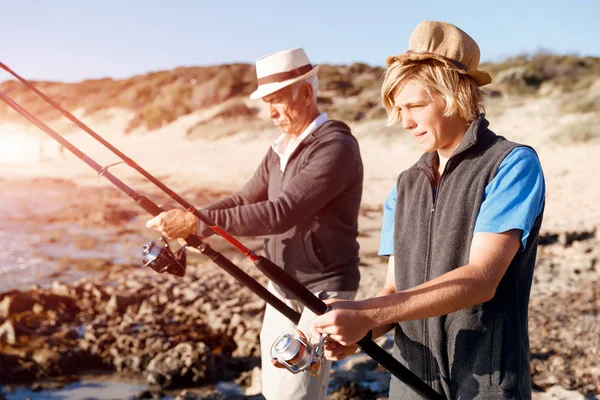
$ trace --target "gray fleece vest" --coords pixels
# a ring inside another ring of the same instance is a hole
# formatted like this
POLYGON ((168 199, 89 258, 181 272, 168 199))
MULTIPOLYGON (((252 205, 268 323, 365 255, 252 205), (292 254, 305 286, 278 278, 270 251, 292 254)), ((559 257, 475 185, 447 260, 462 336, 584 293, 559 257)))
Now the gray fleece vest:
MULTIPOLYGON (((528 327, 528 305, 542 215, 536 219, 528 239, 526 249, 516 255, 499 285, 493 300, 443 316, 399 323, 396 327, 394 355, 407 367, 436 390, 450 399, 531 399, 528 327)), ((482 114, 470 126, 461 143, 448 162, 434 198, 433 173, 437 159, 436 153, 427 153, 412 167, 399 176, 397 185, 398 195, 395 217, 394 250, 397 291, 401 291, 418 285, 468 263, 474 228, 487 185, 495 175, 500 163, 518 144, 510 142, 489 130, 487 121, 482 114)), ((421 398, 393 376, 390 391, 390 399, 416 399, 421 398)))

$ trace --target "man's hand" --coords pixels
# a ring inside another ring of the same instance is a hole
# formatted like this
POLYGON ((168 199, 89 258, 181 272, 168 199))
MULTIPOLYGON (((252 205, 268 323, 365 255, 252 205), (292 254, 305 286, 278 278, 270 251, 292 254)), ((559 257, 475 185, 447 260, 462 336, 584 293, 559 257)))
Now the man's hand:
POLYGON ((336 361, 342 360, 348 356, 354 354, 358 348, 358 344, 353 344, 346 346, 344 346, 328 338, 327 343, 324 347, 324 354, 325 358, 329 360, 336 361))
POLYGON ((319 334, 329 334, 329 340, 332 340, 344 346, 352 345, 364 337, 371 328, 376 327, 376 323, 369 315, 369 310, 364 309, 362 301, 348 301, 336 299, 328 299, 324 301, 332 309, 324 314, 316 317, 313 323, 313 332, 319 334))
POLYGON ((175 209, 160 213, 159 215, 147 221, 146 226, 156 230, 168 239, 184 238, 191 234, 196 234, 197 228, 197 218, 189 212, 182 210, 175 209))

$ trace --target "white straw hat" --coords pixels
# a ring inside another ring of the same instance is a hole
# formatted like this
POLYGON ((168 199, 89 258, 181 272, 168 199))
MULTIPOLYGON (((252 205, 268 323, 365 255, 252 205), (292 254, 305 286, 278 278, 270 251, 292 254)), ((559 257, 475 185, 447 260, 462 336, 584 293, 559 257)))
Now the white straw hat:
POLYGON ((251 99, 258 99, 275 92, 294 83, 305 79, 317 73, 319 68, 318 66, 312 66, 305 52, 302 48, 296 48, 267 54, 256 60, 256 70, 258 82, 258 87, 250 96, 251 99))

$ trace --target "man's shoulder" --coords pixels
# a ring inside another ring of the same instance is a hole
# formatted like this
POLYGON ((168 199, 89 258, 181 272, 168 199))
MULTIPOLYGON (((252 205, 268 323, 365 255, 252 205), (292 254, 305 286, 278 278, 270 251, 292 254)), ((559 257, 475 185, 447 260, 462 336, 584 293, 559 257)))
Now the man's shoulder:
POLYGON ((311 135, 317 138, 322 137, 329 135, 334 135, 338 134, 342 136, 349 136, 353 138, 352 134, 351 129, 347 124, 341 121, 337 120, 328 120, 318 127, 311 135))
POLYGON ((310 153, 324 151, 335 153, 349 151, 359 156, 360 151, 358 142, 351 132, 349 127, 344 122, 333 120, 329 120, 320 126, 303 141, 303 147, 310 153))

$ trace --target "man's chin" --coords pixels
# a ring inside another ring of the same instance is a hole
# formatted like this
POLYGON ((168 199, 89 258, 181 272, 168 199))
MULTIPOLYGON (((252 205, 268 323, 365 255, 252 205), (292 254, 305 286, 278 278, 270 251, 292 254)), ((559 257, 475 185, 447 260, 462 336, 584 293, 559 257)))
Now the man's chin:
POLYGON ((281 133, 285 134, 289 134, 289 126, 285 125, 282 125, 274 124, 275 126, 281 133))

